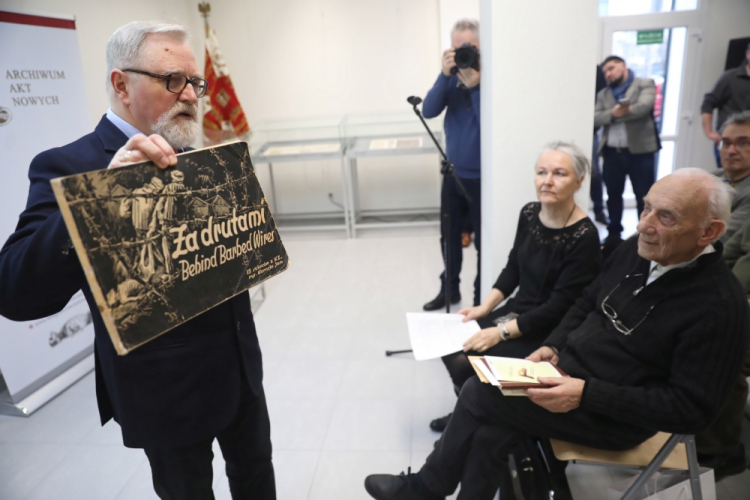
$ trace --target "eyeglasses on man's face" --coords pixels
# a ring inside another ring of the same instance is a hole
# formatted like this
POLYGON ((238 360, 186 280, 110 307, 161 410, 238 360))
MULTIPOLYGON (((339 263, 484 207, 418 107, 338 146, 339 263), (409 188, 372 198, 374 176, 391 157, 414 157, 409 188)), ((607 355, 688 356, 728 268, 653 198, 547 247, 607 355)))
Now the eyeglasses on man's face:
POLYGON ((750 138, 746 137, 739 137, 733 140, 722 138, 719 144, 720 149, 727 150, 733 145, 735 146, 737 150, 747 150, 750 146, 750 138))
MULTIPOLYGON (((631 334, 640 325, 654 308, 653 304, 640 321, 634 326, 630 328, 623 324, 614 308, 609 304, 607 302, 611 295, 615 292, 622 282, 619 282, 605 298, 602 302, 601 306, 602 310, 617 331, 627 336, 631 334)), ((624 281, 630 277, 643 276, 641 273, 636 275, 628 275, 622 280, 624 281)), ((644 288, 642 287, 633 292, 633 295, 637 295, 644 288)))
POLYGON ((165 75, 134 69, 123 69, 122 71, 146 75, 155 78, 166 80, 166 86, 168 91, 179 95, 190 83, 197 97, 200 98, 204 96, 208 89, 208 82, 204 79, 195 77, 190 79, 186 75, 177 72, 169 73, 165 75))

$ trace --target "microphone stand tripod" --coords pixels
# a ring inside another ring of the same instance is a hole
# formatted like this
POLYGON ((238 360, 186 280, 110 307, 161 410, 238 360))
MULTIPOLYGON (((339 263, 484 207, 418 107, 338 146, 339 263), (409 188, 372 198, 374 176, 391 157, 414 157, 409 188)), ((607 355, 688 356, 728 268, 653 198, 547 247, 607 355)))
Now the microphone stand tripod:
MULTIPOLYGON (((411 96, 407 98, 407 102, 413 106, 413 110, 420 120, 437 148, 441 156, 441 173, 443 177, 441 196, 441 209, 446 206, 447 181, 451 177, 456 181, 460 194, 469 202, 473 201, 466 190, 459 177, 455 175, 454 165, 450 161, 417 107, 423 100, 416 96, 411 96)), ((446 313, 450 314, 450 243, 449 245, 451 224, 450 215, 446 210, 442 215, 443 222, 442 227, 442 237, 444 261, 444 273, 443 294, 445 299, 446 313)), ((386 357, 397 354, 412 352, 411 348, 408 350, 386 351, 386 357)))

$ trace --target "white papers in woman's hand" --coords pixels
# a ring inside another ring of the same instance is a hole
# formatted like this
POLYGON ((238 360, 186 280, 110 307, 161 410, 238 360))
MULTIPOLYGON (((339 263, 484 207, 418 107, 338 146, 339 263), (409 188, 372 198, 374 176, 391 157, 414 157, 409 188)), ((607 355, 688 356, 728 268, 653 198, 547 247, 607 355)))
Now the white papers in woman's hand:
POLYGON ((478 323, 473 320, 465 323, 461 322, 465 316, 457 314, 422 313, 406 313, 408 329, 415 360, 425 360, 440 357, 463 350, 463 344, 467 339, 480 330, 478 323))

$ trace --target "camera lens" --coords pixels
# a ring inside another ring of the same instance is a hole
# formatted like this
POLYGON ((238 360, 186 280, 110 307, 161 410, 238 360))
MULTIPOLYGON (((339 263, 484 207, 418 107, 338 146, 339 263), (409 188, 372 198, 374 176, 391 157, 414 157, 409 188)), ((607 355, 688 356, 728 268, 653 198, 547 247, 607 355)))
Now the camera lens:
POLYGON ((462 50, 458 50, 455 56, 455 60, 457 67, 462 68, 467 68, 471 66, 470 61, 471 55, 466 51, 462 50))
POLYGON ((465 43, 455 51, 454 59, 457 68, 465 69, 468 68, 473 68, 478 70, 478 64, 479 56, 477 48, 469 43, 465 43))

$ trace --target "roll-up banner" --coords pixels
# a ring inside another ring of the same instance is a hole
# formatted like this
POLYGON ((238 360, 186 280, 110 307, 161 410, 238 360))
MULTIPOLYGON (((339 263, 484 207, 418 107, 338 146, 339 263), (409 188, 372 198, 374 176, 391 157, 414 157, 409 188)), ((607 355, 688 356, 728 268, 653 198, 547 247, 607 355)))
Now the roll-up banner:
MULTIPOLYGON (((0 10, 0 137, 2 156, 3 181, 0 185, 0 198, 3 208, 0 214, 0 240, 5 241, 14 230, 20 214, 25 207, 29 183, 27 174, 30 162, 39 152, 67 144, 92 131, 86 98, 82 66, 74 18, 47 17, 0 10)), ((0 404, 0 412, 23 415, 29 414, 93 368, 93 326, 87 304, 80 291, 59 314, 42 319, 26 322, 14 322, 0 317, 0 367, 7 389, 0 404)))

